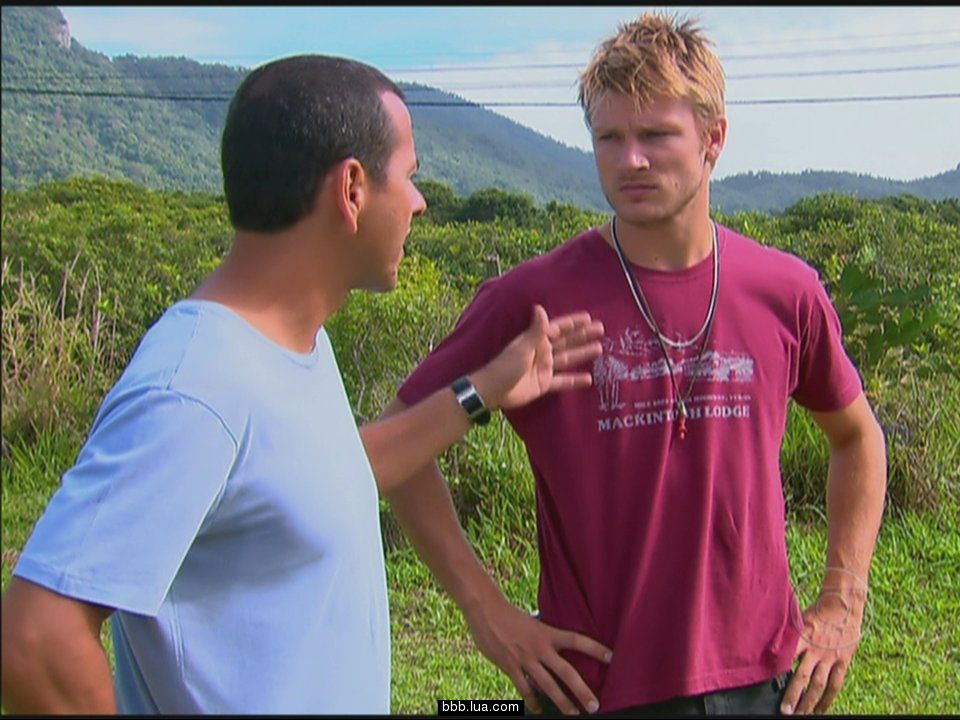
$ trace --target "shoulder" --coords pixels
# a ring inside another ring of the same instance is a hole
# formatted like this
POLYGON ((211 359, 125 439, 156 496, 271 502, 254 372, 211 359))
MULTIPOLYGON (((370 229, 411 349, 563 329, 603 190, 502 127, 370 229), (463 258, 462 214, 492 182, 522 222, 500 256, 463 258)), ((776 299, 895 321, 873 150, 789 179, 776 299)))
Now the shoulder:
POLYGON ((145 334, 120 378, 105 398, 98 415, 98 420, 131 404, 152 397, 151 403, 156 404, 163 398, 179 398, 180 402, 201 407, 214 416, 229 430, 236 424, 231 418, 237 413, 230 412, 246 389, 255 384, 256 372, 251 378, 249 369, 256 367, 244 329, 234 320, 210 303, 182 301, 170 307, 145 334))
POLYGON ((500 276, 487 280, 480 286, 480 290, 508 298, 516 297, 527 301, 549 295, 565 283, 578 277, 583 273, 586 265, 600 255, 604 242, 596 228, 590 228, 570 238, 550 251, 521 262, 500 276))
POLYGON ((752 238, 743 235, 723 226, 718 226, 721 234, 722 248, 721 260, 723 269, 738 276, 743 280, 750 280, 762 286, 785 293, 794 297, 811 293, 822 287, 818 271, 802 258, 787 251, 775 247, 764 245, 752 238))
POLYGON ((232 366, 228 361, 237 356, 238 331, 215 307, 213 303, 182 301, 170 307, 144 335, 121 379, 122 384, 130 386, 147 386, 167 390, 173 389, 186 390, 194 389, 196 372, 205 375, 204 381, 212 382, 229 373, 232 366))

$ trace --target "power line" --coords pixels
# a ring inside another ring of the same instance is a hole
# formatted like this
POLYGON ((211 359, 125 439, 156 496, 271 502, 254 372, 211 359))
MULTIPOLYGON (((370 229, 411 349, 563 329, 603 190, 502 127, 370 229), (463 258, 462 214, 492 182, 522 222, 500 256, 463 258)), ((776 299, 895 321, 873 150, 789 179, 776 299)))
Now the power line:
POLYGON ((841 75, 878 74, 949 69, 960 67, 960 63, 945 63, 930 65, 889 67, 877 68, 840 69, 828 70, 755 73, 736 75, 727 75, 726 79, 747 79, 805 77, 841 75))
MULTIPOLYGON (((886 67, 817 70, 811 71, 789 71, 727 75, 726 80, 855 75, 931 71, 960 68, 960 63, 942 63, 938 64, 886 67)), ((112 73, 71 75, 60 73, 25 73, 17 72, 12 81, 65 80, 107 80, 130 81, 155 80, 177 78, 193 81, 200 79, 215 80, 228 78, 184 78, 183 73, 148 75, 125 75, 112 73)), ((514 88, 542 88, 571 89, 576 81, 567 84, 554 81, 543 82, 491 84, 458 84, 446 87, 454 89, 488 90, 514 88)), ((434 88, 411 88, 406 92, 425 92, 434 90, 434 88)))
POLYGON ((856 102, 900 101, 913 100, 942 99, 953 99, 960 98, 960 93, 939 93, 904 95, 882 96, 839 97, 817 98, 787 98, 740 100, 727 101, 726 105, 759 105, 782 104, 812 104, 856 102))
POLYGON ((960 28, 954 29, 943 29, 935 31, 930 30, 892 33, 857 35, 847 35, 827 37, 821 36, 800 36, 763 40, 747 41, 732 43, 722 43, 728 47, 739 47, 763 45, 781 45, 785 43, 811 42, 815 43, 824 42, 836 42, 840 41, 847 42, 856 40, 911 37, 916 36, 926 36, 933 37, 960 33, 960 28))
POLYGON ((69 96, 102 98, 183 101, 214 102, 228 102, 232 99, 232 95, 182 95, 155 93, 132 93, 117 91, 101 91, 67 90, 35 88, 16 88, 4 88, 2 93, 41 96, 69 96))
MULTIPOLYGON (((727 75, 726 80, 732 80, 774 78, 788 78, 896 73, 903 72, 939 70, 960 68, 960 63, 946 63, 933 65, 825 70, 811 71, 792 71, 727 75)), ((410 88, 404 92, 432 92, 438 89, 446 91, 459 90, 486 90, 539 88, 544 89, 573 89, 576 81, 568 83, 558 83, 554 81, 546 81, 538 83, 466 84, 447 85, 442 88, 425 87, 421 88, 410 88)))
POLYGON ((735 60, 766 59, 801 57, 820 57, 830 55, 837 55, 879 52, 903 52, 917 50, 943 49, 960 47, 960 42, 954 41, 941 43, 925 43, 895 46, 888 46, 864 48, 848 48, 798 51, 782 53, 743 55, 726 55, 719 58, 724 62, 735 60))
MULTIPOLYGON (((960 98, 960 93, 932 93, 928 94, 874 96, 856 96, 813 98, 781 98, 734 100, 726 101, 725 105, 739 105, 743 106, 754 105, 789 104, 811 104, 859 102, 897 101, 960 98)), ((506 102, 446 102, 412 101, 405 104, 409 106, 434 107, 519 107, 540 108, 563 107, 580 107, 578 103, 572 102, 542 102, 528 101, 506 102)))
MULTIPOLYGON (((918 44, 864 48, 845 48, 829 50, 809 50, 790 52, 765 53, 742 55, 720 56, 721 62, 744 60, 773 59, 782 59, 806 57, 822 57, 830 55, 843 55, 878 52, 893 53, 920 50, 955 48, 960 47, 960 41, 953 42, 918 44)), ((455 72, 480 72, 494 70, 547 69, 582 69, 583 63, 528 63, 479 66, 442 66, 387 69, 383 72, 396 74, 405 73, 455 72)))
MULTIPOLYGON (((20 94, 40 96, 65 96, 175 101, 218 102, 227 102, 232 99, 232 95, 182 95, 151 93, 136 94, 110 91, 54 90, 36 88, 8 88, 3 91, 12 94, 20 94)), ((894 101, 960 98, 960 93, 946 93, 875 96, 855 96, 816 98, 786 98, 731 100, 727 101, 726 105, 804 104, 821 103, 894 101)), ((405 104, 415 107, 579 107, 578 103, 570 102, 501 101, 483 102, 453 101, 411 101, 405 104)))
MULTIPOLYGON (((844 42, 893 38, 916 37, 937 37, 945 35, 954 35, 960 33, 960 28, 954 29, 930 30, 906 32, 856 35, 790 37, 771 40, 760 40, 725 43, 717 43, 729 48, 752 47, 766 45, 777 45, 803 43, 844 42)), ((419 59, 436 58, 448 59, 452 57, 487 57, 491 55, 516 53, 519 51, 501 48, 492 48, 488 50, 471 52, 460 50, 454 52, 417 54, 406 51, 391 53, 378 53, 379 58, 415 58, 419 59)), ((262 54, 212 55, 193 55, 190 59, 202 59, 218 61, 224 58, 235 59, 252 59, 258 62, 265 62, 269 59, 262 54)), ((596 45, 572 45, 561 49, 540 51, 540 53, 553 55, 579 53, 589 55, 594 49, 596 45)))
MULTIPOLYGON (((814 50, 810 49, 796 51, 731 55, 721 55, 720 60, 725 63, 731 61, 777 59, 830 56, 880 52, 891 53, 955 48, 960 47, 960 41, 920 43, 913 44, 814 50)), ((427 67, 387 68, 383 72, 392 73, 468 72, 478 72, 496 70, 541 69, 581 69, 584 63, 557 62, 559 63, 534 63, 487 65, 442 65, 427 67)), ((466 57, 472 54, 460 52, 434 56, 438 57, 466 57)), ((891 37, 895 35, 880 35, 876 36, 847 36, 851 39, 875 37, 891 37)), ((404 57, 430 57, 432 56, 411 54, 404 57)), ((542 51, 541 54, 563 52, 567 51, 542 51)), ((258 57, 253 55, 232 57, 258 57)), ((951 30, 944 33, 953 33, 958 31, 951 30)), ((750 45, 749 42, 738 45, 750 45)), ((485 55, 490 53, 479 53, 485 55)))

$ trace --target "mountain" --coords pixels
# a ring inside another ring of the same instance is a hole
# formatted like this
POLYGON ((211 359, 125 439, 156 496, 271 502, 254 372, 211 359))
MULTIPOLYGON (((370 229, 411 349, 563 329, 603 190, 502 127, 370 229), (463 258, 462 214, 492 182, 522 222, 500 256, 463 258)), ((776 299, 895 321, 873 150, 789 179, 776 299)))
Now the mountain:
MULTIPOLYGON (((220 192, 219 139, 229 101, 248 69, 177 58, 109 57, 87 49, 71 36, 67 22, 57 7, 2 7, 2 186, 9 189, 28 187, 42 180, 94 174, 128 179, 149 187, 220 192), (85 93, 81 95, 55 94, 63 91, 85 93)), ((608 210, 597 183, 592 154, 564 145, 482 107, 467 104, 455 95, 421 85, 401 84, 410 104, 422 177, 439 180, 465 196, 483 188, 495 187, 527 194, 540 204, 555 199, 590 209, 608 210)), ((832 190, 865 198, 907 193, 931 200, 960 196, 960 168, 928 179, 903 182, 853 174, 809 171, 800 174, 746 173, 713 182, 712 204, 727 212, 750 209, 778 212, 805 196, 832 190)))
MULTIPOLYGON (((5 188, 27 187, 43 180, 93 173, 126 178, 150 187, 220 191, 219 138, 230 98, 248 70, 178 58, 108 57, 85 48, 70 34, 65 18, 56 7, 2 7, 3 156, 2 183, 5 188), (97 93, 93 96, 38 94, 52 90, 97 93), (125 94, 178 97, 173 100, 116 97, 125 94)), ((465 106, 462 98, 423 86, 400 84, 409 96, 422 175, 445 183, 464 196, 487 186, 529 193, 539 204, 555 198, 586 207, 602 207, 604 202, 594 179, 592 154, 567 147, 499 115, 475 106, 465 106), (422 106, 418 103, 443 103, 453 107, 422 106)))
POLYGON ((863 199, 876 199, 893 195, 910 194, 929 200, 960 198, 960 165, 959 168, 930 177, 911 181, 900 181, 847 172, 811 171, 779 174, 767 172, 738 174, 714 181, 711 186, 711 204, 724 212, 734 212, 742 210, 758 210, 778 213, 802 198, 824 192, 834 192, 853 196, 863 199))
POLYGON ((401 84, 409 102, 422 175, 447 183, 461 196, 483 188, 492 187, 527 193, 541 204, 551 200, 558 200, 589 208, 606 209, 607 205, 596 180, 596 171, 592 153, 569 147, 502 116, 475 105, 463 106, 464 99, 439 90, 422 86, 401 84), (419 106, 419 103, 460 103, 454 107, 419 106))

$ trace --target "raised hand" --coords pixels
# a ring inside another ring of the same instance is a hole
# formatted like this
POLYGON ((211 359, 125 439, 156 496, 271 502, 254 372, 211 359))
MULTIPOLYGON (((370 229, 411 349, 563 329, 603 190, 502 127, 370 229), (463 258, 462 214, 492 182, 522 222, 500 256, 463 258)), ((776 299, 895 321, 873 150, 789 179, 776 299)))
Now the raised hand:
POLYGON ((568 368, 576 367, 594 359, 603 353, 599 340, 603 334, 603 325, 585 312, 569 314, 550 320, 542 306, 536 304, 532 321, 528 329, 521 333, 495 358, 471 376, 486 404, 492 409, 499 407, 509 408, 521 406, 553 391, 588 387, 593 380, 589 371, 563 372, 568 368))

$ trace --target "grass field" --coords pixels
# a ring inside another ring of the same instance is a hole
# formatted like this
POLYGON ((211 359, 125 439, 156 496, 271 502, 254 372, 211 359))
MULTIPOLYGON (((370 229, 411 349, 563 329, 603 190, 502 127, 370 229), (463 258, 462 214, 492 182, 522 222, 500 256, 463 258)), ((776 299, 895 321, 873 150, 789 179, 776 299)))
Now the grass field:
MULTIPOLYGON (((955 714, 960 712, 960 688, 955 677, 960 663, 960 536, 957 532, 957 508, 934 515, 910 514, 884 520, 872 568, 867 617, 863 637, 841 693, 829 712, 836 714, 955 714)), ((388 565, 393 634, 393 712, 404 714, 435 713, 437 699, 519 699, 509 679, 477 651, 455 604, 445 596, 411 550, 392 553, 388 565)), ((490 567, 508 597, 520 607, 533 608, 535 601, 536 552, 529 548, 490 567)), ((821 569, 826 546, 826 527, 817 520, 792 523, 788 529, 788 548, 794 577, 821 569)))
MULTIPOLYGON (((832 712, 843 714, 954 714, 960 712, 960 691, 955 676, 960 663, 960 510, 951 501, 935 513, 888 514, 882 526, 872 569, 868 611, 862 642, 832 712)), ((393 652, 392 710, 399 714, 435 714, 437 699, 519 699, 509 679, 477 651, 457 607, 439 588, 428 571, 410 548, 402 547, 387 555, 388 586, 390 591, 393 652)), ((69 433, 43 435, 29 452, 14 452, 2 466, 2 581, 5 588, 20 549, 57 484, 61 469, 50 458, 61 458, 76 441, 69 433)), ((473 527, 478 549, 509 599, 523 609, 534 609, 538 561, 531 539, 511 537, 508 543, 494 527, 473 527)), ((816 519, 791 522, 788 527, 788 548, 794 577, 817 573, 822 566, 826 544, 826 523, 816 519)))

